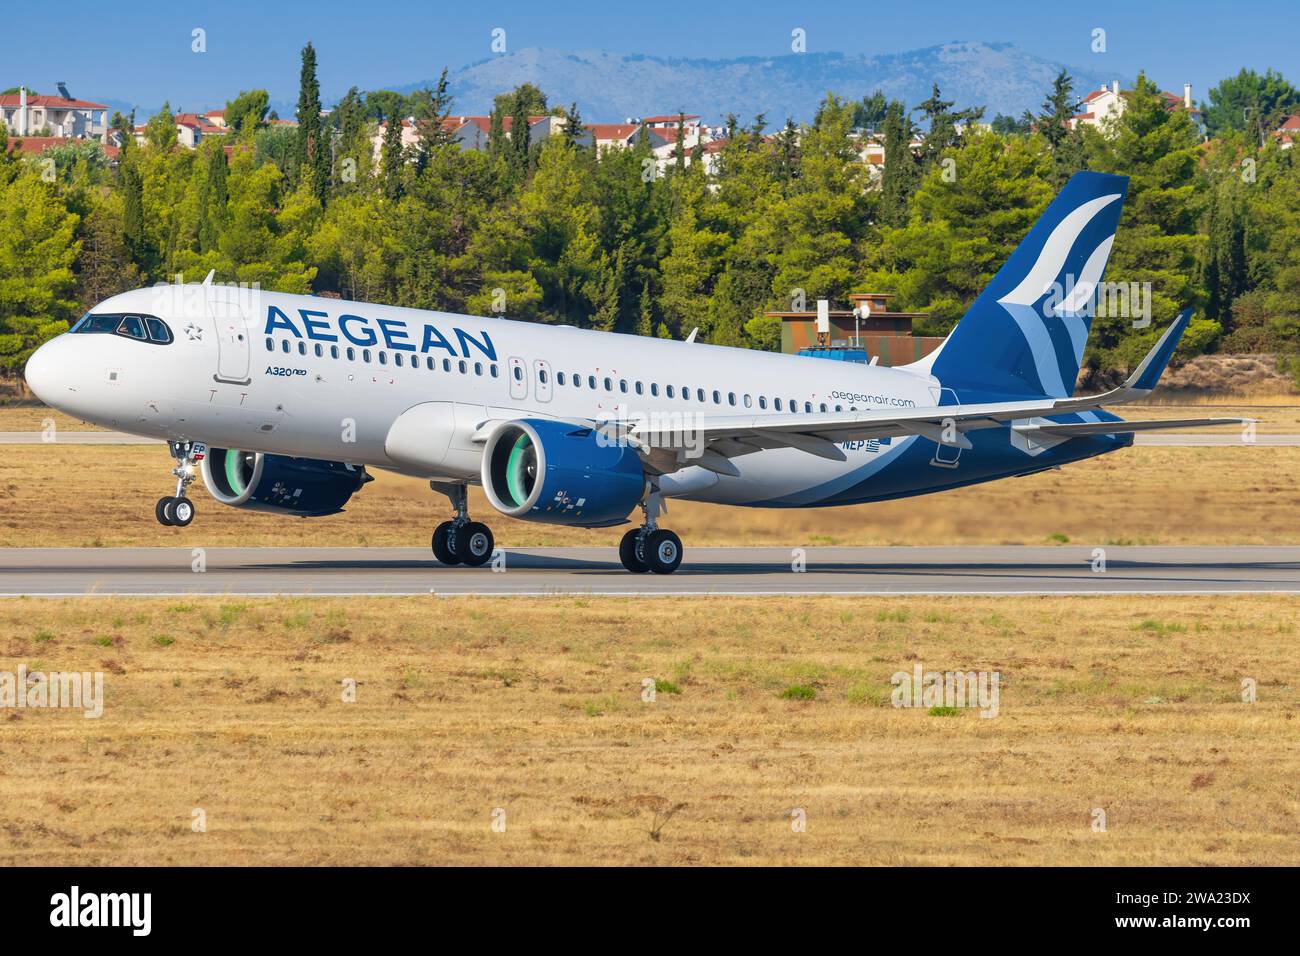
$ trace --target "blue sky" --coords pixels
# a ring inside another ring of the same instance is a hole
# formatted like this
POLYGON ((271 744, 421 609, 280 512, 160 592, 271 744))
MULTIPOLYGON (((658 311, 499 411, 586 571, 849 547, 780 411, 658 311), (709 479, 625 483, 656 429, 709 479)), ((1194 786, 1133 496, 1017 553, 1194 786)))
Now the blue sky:
POLYGON ((191 110, 216 107, 243 88, 268 88, 274 101, 296 100, 300 47, 310 38, 319 50, 321 87, 328 100, 355 84, 364 89, 397 85, 435 77, 445 64, 454 68, 488 57, 492 28, 504 28, 510 49, 536 46, 710 58, 788 54, 792 28, 805 28, 810 50, 869 54, 898 52, 952 40, 1009 41, 1042 57, 1131 77, 1144 67, 1166 90, 1191 81, 1198 99, 1220 79, 1244 66, 1260 70, 1272 66, 1300 84, 1300 9, 1293 0, 1142 2, 1011 3, 927 0, 917 3, 864 2, 815 4, 758 0, 743 3, 658 0, 629 4, 602 2, 549 3, 482 0, 475 2, 289 2, 233 0, 214 4, 136 0, 126 3, 68 1, 25 5, 5 12, 7 36, 0 62, 0 88, 22 83, 53 93, 56 80, 66 80, 74 96, 131 103, 149 110, 168 98, 173 106, 191 110), (191 53, 191 29, 206 29, 207 53, 191 53), (1091 33, 1096 26, 1106 30, 1107 52, 1091 52, 1091 33), (13 38, 40 37, 27 45, 13 38))

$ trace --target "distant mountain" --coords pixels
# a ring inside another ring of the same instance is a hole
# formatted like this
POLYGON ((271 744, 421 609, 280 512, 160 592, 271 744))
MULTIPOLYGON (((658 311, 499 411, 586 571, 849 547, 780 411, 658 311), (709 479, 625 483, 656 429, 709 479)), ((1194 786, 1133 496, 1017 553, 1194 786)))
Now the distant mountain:
MULTIPOLYGON (((986 106, 986 120, 999 113, 1018 116, 1026 109, 1037 110, 1062 64, 1030 54, 1008 43, 957 41, 903 53, 871 56, 836 53, 812 53, 730 59, 686 59, 592 51, 571 52, 532 47, 471 64, 448 75, 458 114, 487 114, 495 95, 528 81, 542 89, 552 104, 564 106, 576 101, 586 121, 612 121, 684 109, 714 123, 731 111, 744 122, 761 112, 772 126, 783 124, 788 115, 798 121, 809 121, 828 90, 855 100, 877 89, 912 106, 930 96, 932 82, 939 83, 944 98, 955 100, 958 108, 986 106)), ((1079 95, 1119 77, 1095 70, 1068 67, 1079 95)), ((403 93, 434 82, 428 80, 393 88, 403 93)))

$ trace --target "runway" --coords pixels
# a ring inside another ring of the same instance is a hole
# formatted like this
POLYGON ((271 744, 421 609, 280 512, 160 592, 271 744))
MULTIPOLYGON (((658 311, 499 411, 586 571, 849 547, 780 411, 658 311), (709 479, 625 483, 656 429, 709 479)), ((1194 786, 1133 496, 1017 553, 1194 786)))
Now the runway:
POLYGON ((633 575, 623 570, 613 549, 577 548, 510 549, 499 553, 497 568, 449 568, 438 564, 426 550, 415 548, 374 548, 48 549, 0 549, 0 597, 127 595, 418 595, 422 596, 625 595, 648 596, 735 595, 1019 595, 1300 593, 1300 547, 1107 547, 1102 556, 1089 547, 945 547, 813 548, 801 553, 779 548, 691 548, 688 543, 684 564, 673 576, 633 575))
MULTIPOLYGON (((1139 446, 1190 447, 1254 445, 1278 447, 1300 447, 1300 434, 1256 434, 1251 442, 1245 442, 1239 432, 1202 434, 1173 432, 1169 433, 1149 432, 1135 434, 1135 444, 1139 446)), ((49 437, 38 431, 0 431, 0 445, 78 444, 93 445, 126 445, 165 444, 162 440, 140 437, 121 432, 103 431, 60 431, 49 437)))

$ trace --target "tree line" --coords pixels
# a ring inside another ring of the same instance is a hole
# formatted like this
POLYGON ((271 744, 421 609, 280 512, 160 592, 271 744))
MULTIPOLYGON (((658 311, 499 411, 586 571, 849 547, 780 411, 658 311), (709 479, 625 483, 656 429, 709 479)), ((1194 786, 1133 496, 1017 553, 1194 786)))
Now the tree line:
POLYGON ((1265 135, 1300 99, 1283 77, 1245 71, 1214 88, 1204 110, 1213 137, 1204 143, 1187 112, 1168 109, 1156 85, 1141 75, 1113 129, 1070 128, 1080 97, 1063 70, 1037 113, 981 125, 983 110, 955 110, 938 89, 913 108, 875 93, 856 101, 828 94, 810 123, 769 130, 762 115, 747 125, 728 117, 726 143, 706 165, 700 147, 687 149, 681 134, 666 166, 655 165, 648 143, 599 155, 576 134, 583 122, 575 105, 557 107, 529 83, 497 97, 484 150, 461 150, 444 123, 454 107, 445 82, 407 94, 353 89, 323 118, 313 47, 304 48, 296 126, 272 123, 265 91, 243 91, 227 104, 228 136, 207 138, 196 151, 177 147, 174 120, 166 109, 148 123, 143 147, 133 143, 133 117, 113 117, 125 144, 114 167, 95 143, 65 147, 21 160, 0 140, 0 368, 16 373, 32 350, 109 294, 175 277, 259 283, 263 288, 675 338, 699 329, 699 339, 732 346, 779 349, 780 325, 763 311, 869 290, 894 293, 899 309, 930 313, 917 334, 943 334, 957 321, 1073 171, 1092 169, 1129 175, 1129 192, 1106 280, 1151 285, 1149 328, 1119 316, 1097 317, 1085 361, 1092 370, 1129 367, 1181 307, 1198 309, 1183 353, 1221 350, 1294 354, 1300 350, 1300 156, 1265 135), (566 134, 535 143, 505 134, 539 113, 565 116, 566 134), (882 137, 886 164, 878 178, 861 157, 866 135, 882 137), (414 116, 413 141, 403 142, 401 119, 414 116), (377 150, 371 142, 382 120, 387 129, 377 150))

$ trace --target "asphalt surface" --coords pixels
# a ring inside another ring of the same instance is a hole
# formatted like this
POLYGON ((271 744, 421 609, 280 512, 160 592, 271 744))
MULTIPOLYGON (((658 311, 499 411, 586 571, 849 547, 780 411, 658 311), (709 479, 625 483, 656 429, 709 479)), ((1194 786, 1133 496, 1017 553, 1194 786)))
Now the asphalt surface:
MULTIPOLYGON (((139 437, 120 432, 98 431, 57 431, 52 442, 40 431, 0 431, 0 445, 75 444, 106 445, 123 445, 164 444, 162 440, 139 437)), ((1171 432, 1148 432, 1135 434, 1135 445, 1175 447, 1230 446, 1245 444, 1240 432, 1206 434, 1171 432)), ((1269 434, 1257 433, 1252 444, 1263 446, 1300 446, 1300 434, 1269 434)))
POLYGON ((1151 594, 1278 593, 1300 594, 1300 547, 1106 547, 1103 571, 1091 547, 812 548, 803 553, 804 571, 791 570, 797 555, 787 548, 691 548, 688 543, 684 564, 673 576, 633 575, 622 568, 613 549, 578 548, 514 549, 503 552, 503 570, 441 567, 426 550, 415 548, 208 548, 200 555, 188 549, 0 549, 0 596, 164 595, 185 594, 250 595, 623 595, 1002 594, 1151 594))

